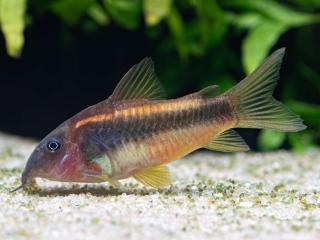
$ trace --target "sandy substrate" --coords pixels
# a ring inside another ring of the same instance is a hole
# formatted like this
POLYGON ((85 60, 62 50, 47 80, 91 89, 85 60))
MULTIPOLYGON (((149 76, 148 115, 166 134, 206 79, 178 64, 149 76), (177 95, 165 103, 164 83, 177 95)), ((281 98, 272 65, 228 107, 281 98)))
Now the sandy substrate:
POLYGON ((320 239, 320 150, 312 150, 303 154, 294 154, 286 151, 262 154, 251 153, 229 154, 219 154, 208 152, 198 152, 169 165, 175 180, 170 188, 159 191, 145 188, 133 180, 125 180, 121 188, 115 189, 106 184, 64 184, 39 180, 42 191, 31 193, 20 191, 11 194, 7 191, 19 185, 19 178, 27 157, 34 146, 33 142, 10 137, 0 134, 0 239, 114 239, 264 239, 320 239))

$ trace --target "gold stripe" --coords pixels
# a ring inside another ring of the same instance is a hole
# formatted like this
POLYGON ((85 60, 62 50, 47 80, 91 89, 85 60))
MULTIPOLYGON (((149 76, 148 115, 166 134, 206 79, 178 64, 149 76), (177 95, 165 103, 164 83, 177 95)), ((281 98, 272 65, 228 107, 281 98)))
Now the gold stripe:
MULTIPOLYGON (((194 108, 201 106, 201 102, 197 100, 173 100, 173 101, 157 103, 145 104, 141 106, 130 106, 126 108, 120 109, 115 111, 115 117, 123 118, 127 120, 137 115, 140 117, 148 116, 154 114, 161 112, 174 112, 194 108)), ((97 123, 106 121, 112 119, 112 114, 104 114, 94 115, 81 120, 76 123, 76 128, 78 128, 91 123, 97 123)))
POLYGON ((119 109, 116 110, 116 116, 123 117, 126 119, 138 115, 141 117, 148 116, 154 114, 160 113, 175 112, 188 109, 192 109, 200 107, 202 104, 202 102, 198 100, 191 100, 187 99, 189 100, 176 100, 165 102, 155 103, 145 104, 138 106, 130 106, 119 109))
POLYGON ((113 119, 112 118, 112 114, 100 114, 102 115, 97 115, 91 116, 82 120, 78 121, 76 124, 76 128, 78 128, 90 123, 94 123, 103 122, 109 120, 113 119))

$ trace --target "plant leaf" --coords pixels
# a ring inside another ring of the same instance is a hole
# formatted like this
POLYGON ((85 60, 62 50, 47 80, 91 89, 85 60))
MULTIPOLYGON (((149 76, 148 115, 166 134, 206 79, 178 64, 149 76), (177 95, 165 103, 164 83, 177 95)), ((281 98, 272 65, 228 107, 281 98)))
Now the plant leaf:
POLYGON ((311 131, 307 130, 306 131, 298 132, 289 134, 289 138, 288 138, 290 146, 291 146, 294 151, 298 152, 302 152, 307 150, 313 147, 317 147, 316 143, 316 139, 319 138, 319 133, 317 137, 317 135, 315 131, 311 131))
POLYGON ((142 5, 140 0, 104 0, 103 2, 108 12, 115 22, 122 26, 123 27, 129 29, 136 29, 139 25, 140 21, 140 17, 142 5))
POLYGON ((78 23, 79 19, 86 13, 89 8, 91 4, 93 4, 94 0, 80 0, 82 1, 76 0, 57 0, 59 1, 54 1, 51 6, 52 11, 57 15, 66 23, 69 25, 73 25, 78 23))
POLYGON ((272 0, 265 0, 261 1, 253 0, 231 0, 227 1, 227 5, 235 6, 239 8, 243 8, 247 10, 253 10, 259 12, 275 21, 276 22, 282 24, 287 25, 287 27, 296 27, 311 23, 320 21, 320 16, 318 15, 297 11, 293 9, 289 8, 284 5, 272 0))
POLYGON ((262 129, 258 137, 258 145, 259 149, 267 151, 274 150, 278 148, 283 144, 285 139, 286 139, 286 133, 284 132, 279 132, 274 130, 266 129, 262 129))
POLYGON ((298 27, 307 24, 315 22, 320 20, 319 16, 307 13, 296 11, 278 3, 274 1, 260 1, 250 0, 251 4, 257 9, 267 15, 268 15, 278 22, 282 22, 281 23, 291 27, 298 27))
POLYGON ((172 2, 172 0, 144 0, 144 14, 147 25, 152 26, 156 25, 157 24, 165 17, 166 17, 170 10, 172 2))
POLYGON ((89 8, 88 13, 88 15, 97 23, 102 26, 104 26, 108 24, 109 23, 109 19, 106 13, 99 4, 95 3, 89 8))
POLYGON ((263 21, 264 21, 264 19, 260 14, 256 13, 247 13, 241 14, 227 13, 226 15, 226 19, 232 24, 240 28, 250 28, 254 27, 263 21))
POLYGON ((7 51, 10 56, 15 58, 20 57, 21 53, 24 43, 24 37, 23 33, 25 26, 26 0, 0 0, 0 15, 1 29, 4 34, 6 45, 7 51))
POLYGON ((303 102, 295 101, 289 101, 285 104, 291 109, 302 117, 307 124, 310 124, 316 126, 320 126, 320 105, 312 104, 303 102))
POLYGON ((262 61, 266 56, 271 48, 275 43, 283 32, 284 32, 288 29, 283 25, 277 23, 265 20, 265 21, 258 25, 250 31, 243 41, 242 47, 243 57, 242 61, 244 65, 245 70, 247 74, 251 73, 262 61))
POLYGON ((183 20, 181 16, 176 8, 172 7, 172 8, 169 14, 166 19, 169 28, 173 37, 180 56, 183 60, 187 60, 189 53, 188 46, 185 34, 185 28, 183 20))

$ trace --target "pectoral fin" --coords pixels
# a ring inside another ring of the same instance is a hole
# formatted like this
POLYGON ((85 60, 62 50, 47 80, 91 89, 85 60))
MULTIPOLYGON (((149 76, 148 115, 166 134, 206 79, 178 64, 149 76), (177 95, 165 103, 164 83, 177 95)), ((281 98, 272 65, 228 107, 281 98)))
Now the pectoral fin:
POLYGON ((120 187, 121 185, 121 184, 118 180, 110 178, 106 173, 102 167, 101 169, 101 164, 100 166, 97 162, 91 161, 82 171, 82 173, 86 176, 94 177, 103 181, 107 181, 108 182, 112 185, 116 187, 120 187))
POLYGON ((112 186, 117 187, 121 187, 121 183, 117 180, 116 179, 112 179, 106 175, 102 175, 101 173, 98 173, 88 169, 85 169, 82 171, 84 175, 92 177, 96 177, 96 178, 106 182, 109 182, 112 186))
POLYGON ((154 187, 155 188, 159 188, 170 185, 172 182, 171 173, 170 175, 169 169, 165 166, 158 166, 154 167, 148 168, 144 170, 133 175, 133 176, 136 180, 140 182, 146 186, 154 187))
POLYGON ((233 130, 227 130, 216 137, 207 144, 207 145, 203 147, 212 150, 226 152, 235 152, 248 151, 249 149, 248 145, 245 142, 238 133, 233 130))

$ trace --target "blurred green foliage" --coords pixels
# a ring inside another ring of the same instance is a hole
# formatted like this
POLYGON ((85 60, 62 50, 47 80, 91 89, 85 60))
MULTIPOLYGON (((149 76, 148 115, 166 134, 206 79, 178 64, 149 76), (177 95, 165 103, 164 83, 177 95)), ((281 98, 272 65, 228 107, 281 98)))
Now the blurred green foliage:
MULTIPOLYGON (((222 90, 226 90, 236 83, 235 76, 244 72, 248 74, 257 67, 283 35, 293 28, 303 28, 320 22, 320 0, 289 0, 285 1, 265 0, 138 0, 28 0, 28 8, 26 12, 27 0, 0 0, 0 17, 1 29, 5 37, 8 54, 13 57, 19 57, 24 43, 23 33, 26 21, 32 24, 34 12, 38 15, 50 13, 59 17, 66 27, 80 27, 84 31, 94 31, 114 23, 127 30, 135 30, 146 25, 146 33, 150 40, 160 42, 156 55, 163 61, 159 64, 162 71, 159 74, 170 94, 175 93, 180 83, 189 79, 199 79, 199 88, 214 83, 220 85, 222 90), (166 55, 176 51, 184 65, 174 67, 174 63, 166 55), (238 41, 241 54, 237 53, 230 42, 238 41), (176 82, 176 86, 170 83, 176 82)), ((309 94, 310 101, 320 96, 320 76, 313 66, 298 61, 294 76, 292 81, 285 82, 280 98, 294 111, 301 115, 310 129, 296 134, 279 133, 267 130, 262 131, 258 139, 258 147, 263 150, 271 150, 279 148, 286 142, 296 150, 303 150, 318 143, 320 136, 320 105, 308 103, 303 98, 309 94), (308 86, 297 81, 297 77, 308 82, 308 86), (304 94, 300 93, 301 86, 305 88, 304 94)))
POLYGON ((25 25, 25 20, 26 0, 0 0, 0 19, 1 29, 5 36, 6 40, 6 47, 9 55, 13 57, 19 57, 24 43, 24 38, 23 33, 25 25))

